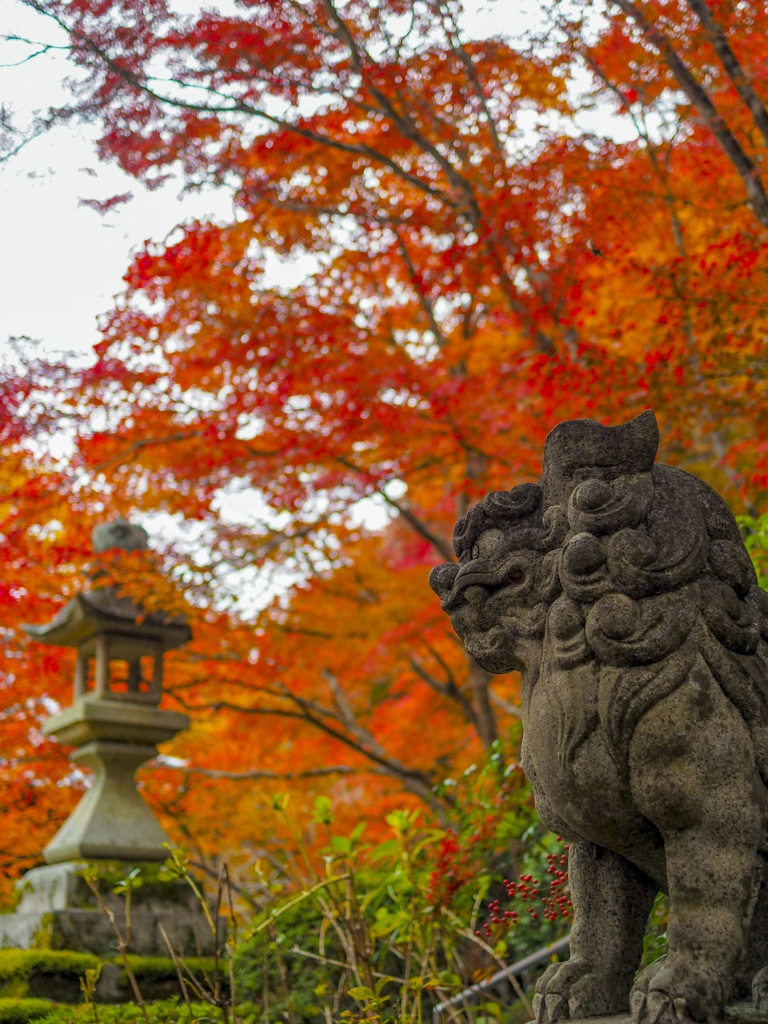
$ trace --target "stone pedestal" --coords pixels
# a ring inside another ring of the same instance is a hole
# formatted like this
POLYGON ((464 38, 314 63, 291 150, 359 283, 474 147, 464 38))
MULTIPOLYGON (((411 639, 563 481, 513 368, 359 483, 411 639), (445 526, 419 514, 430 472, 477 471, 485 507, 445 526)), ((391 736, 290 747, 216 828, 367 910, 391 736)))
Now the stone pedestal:
MULTIPOLYGON (((27 872, 17 884, 19 900, 15 913, 0 915, 0 948, 74 950, 112 957, 116 954, 116 937, 107 916, 98 906, 92 892, 82 876, 86 867, 93 869, 93 865, 62 863, 37 868, 27 872)), ((210 955, 214 952, 214 938, 193 892, 184 880, 156 881, 157 867, 149 865, 150 880, 131 893, 131 912, 132 934, 128 952, 143 956, 168 956, 168 950, 160 931, 161 924, 172 942, 174 951, 181 951, 185 956, 210 955)), ((105 875, 113 875, 109 882, 104 879, 100 888, 105 905, 114 912, 119 927, 125 934, 125 897, 113 895, 112 885, 131 871, 131 865, 119 864, 111 871, 101 868, 105 875)), ((220 941, 223 945, 226 928, 224 919, 220 919, 220 941)))

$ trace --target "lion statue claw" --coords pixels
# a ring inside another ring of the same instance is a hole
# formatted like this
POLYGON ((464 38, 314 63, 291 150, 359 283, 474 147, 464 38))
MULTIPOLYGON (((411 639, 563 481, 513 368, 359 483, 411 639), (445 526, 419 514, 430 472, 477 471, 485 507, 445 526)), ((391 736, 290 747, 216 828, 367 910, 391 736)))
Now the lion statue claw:
POLYGON ((575 916, 569 961, 551 966, 537 984, 534 1008, 538 1024, 630 1011, 636 1024, 682 1024, 720 1021, 726 1001, 751 992, 757 1009, 768 1008, 768 701, 768 596, 761 590, 732 514, 717 493, 693 475, 655 462, 659 430, 649 410, 623 426, 609 428, 588 420, 561 422, 546 439, 542 481, 489 494, 457 523, 453 541, 458 561, 433 568, 429 581, 469 654, 489 672, 522 671, 523 760, 543 823, 570 841, 569 872, 575 916), (645 926, 655 895, 661 890, 669 895, 668 956, 633 981, 640 963, 645 926))

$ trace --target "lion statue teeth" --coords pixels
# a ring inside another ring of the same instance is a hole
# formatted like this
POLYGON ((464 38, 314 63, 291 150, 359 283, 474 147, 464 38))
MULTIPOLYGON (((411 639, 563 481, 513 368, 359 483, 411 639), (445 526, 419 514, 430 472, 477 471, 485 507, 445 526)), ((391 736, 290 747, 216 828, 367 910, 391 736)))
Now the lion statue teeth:
POLYGON ((630 1008, 635 1024, 679 1024, 720 1021, 727 1001, 751 992, 757 1010, 768 1012, 768 871, 768 595, 761 591, 734 518, 721 498, 697 477, 655 461, 659 436, 654 414, 648 411, 618 428, 583 420, 560 423, 546 439, 542 481, 490 494, 458 521, 453 538, 458 562, 434 567, 429 580, 469 654, 488 672, 522 672, 523 760, 543 823, 570 842, 570 877, 575 916, 569 961, 549 967, 537 985, 534 1007, 538 1024, 624 1012, 630 1008), (648 913, 659 889, 669 895, 668 955, 636 979, 648 913))

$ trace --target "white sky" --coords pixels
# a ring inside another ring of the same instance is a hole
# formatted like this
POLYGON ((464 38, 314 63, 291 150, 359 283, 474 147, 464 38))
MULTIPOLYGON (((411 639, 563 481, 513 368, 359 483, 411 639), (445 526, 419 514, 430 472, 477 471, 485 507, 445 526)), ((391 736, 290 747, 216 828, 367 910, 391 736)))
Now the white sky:
MULTIPOLYGON (((133 250, 148 238, 161 239, 182 221, 198 216, 228 217, 232 207, 226 193, 212 191, 180 196, 180 185, 173 182, 151 193, 115 166, 100 163, 87 127, 57 129, 25 146, 18 155, 0 166, 0 267, 0 352, 9 337, 27 336, 39 341, 46 352, 69 351, 87 353, 98 340, 97 317, 111 308, 112 298, 122 290, 121 281, 133 250), (103 199, 130 191, 134 199, 104 216, 78 203, 80 199, 103 199)), ((6 66, 23 59, 30 49, 20 44, 0 43, 0 103, 18 112, 20 121, 29 113, 67 99, 60 83, 67 73, 67 62, 58 54, 46 54, 15 67, 6 66)), ((61 42, 54 25, 16 0, 2 0, 3 32, 47 42, 61 42)), ((507 0, 495 7, 479 0, 472 0, 471 32, 478 37, 499 32, 499 13, 514 6, 507 0)), ((533 18, 518 1, 505 29, 515 34, 533 23, 533 18)))
MULTIPOLYGON (((172 184, 151 193, 115 166, 100 163, 86 128, 61 127, 28 144, 19 154, 0 166, 0 224, 2 228, 2 272, 0 276, 0 345, 9 337, 24 335, 40 340, 46 350, 72 350, 86 353, 98 339, 97 316, 110 308, 112 297, 121 290, 121 278, 127 267, 131 250, 149 237, 161 238, 182 220, 198 215, 226 216, 230 207, 226 195, 212 192, 179 198, 179 186, 172 184), (135 199, 105 216, 79 204, 80 199, 102 198, 132 190, 135 199)), ((19 112, 19 122, 30 112, 67 98, 59 83, 68 70, 62 55, 43 55, 16 67, 0 67, 0 101, 19 112)), ((57 39, 49 23, 14 0, 5 0, 4 11, 11 15, 3 26, 6 32, 34 38, 57 39)), ((23 58, 29 49, 19 43, 0 46, 0 63, 7 64, 23 58)))

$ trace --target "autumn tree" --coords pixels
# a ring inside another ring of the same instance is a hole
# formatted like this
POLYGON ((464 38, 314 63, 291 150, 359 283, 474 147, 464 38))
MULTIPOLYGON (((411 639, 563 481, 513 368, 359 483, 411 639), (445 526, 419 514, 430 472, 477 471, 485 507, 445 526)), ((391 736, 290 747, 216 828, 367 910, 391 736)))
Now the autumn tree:
POLYGON ((556 2, 536 40, 472 39, 460 5, 452 0, 283 0, 182 17, 167 3, 25 0, 64 29, 79 76, 72 105, 54 116, 98 124, 100 154, 150 186, 176 175, 191 189, 211 183, 232 192, 234 212, 230 222, 195 221, 135 253, 117 306, 105 316, 96 362, 80 379, 79 481, 84 504, 165 519, 167 578, 184 591, 196 638, 172 677, 170 698, 195 714, 195 727, 172 748, 179 760, 153 783, 155 798, 205 851, 232 847, 264 830, 253 789, 295 783, 305 795, 329 787, 350 817, 404 799, 451 802, 434 788, 501 736, 515 714, 516 679, 494 679, 466 660, 425 584, 427 568, 451 554, 451 523, 481 493, 535 477, 545 434, 561 418, 586 415, 614 422, 652 405, 662 421, 664 458, 706 476, 735 500, 759 507, 768 477, 763 369, 765 242, 760 170, 765 12, 756 4, 706 6, 699 0, 572 10, 556 2), (299 284, 288 288, 275 268, 302 256, 311 269, 299 284), (254 595, 258 583, 275 595, 266 608, 254 595), (588 120, 593 110, 612 115, 601 128, 588 120))
POLYGON ((0 555, 3 567, 0 596, 3 612, 2 639, 0 646, 0 783, 3 836, 0 846, 0 891, 5 896, 10 874, 39 862, 41 843, 78 799, 81 784, 71 777, 69 761, 57 744, 45 740, 39 729, 45 718, 68 697, 70 667, 59 652, 29 643, 20 627, 25 623, 52 619, 87 549, 87 536, 78 526, 74 481, 63 464, 48 452, 52 432, 58 433, 70 410, 65 399, 67 370, 37 359, 22 342, 6 347, 4 365, 0 373, 0 555))

